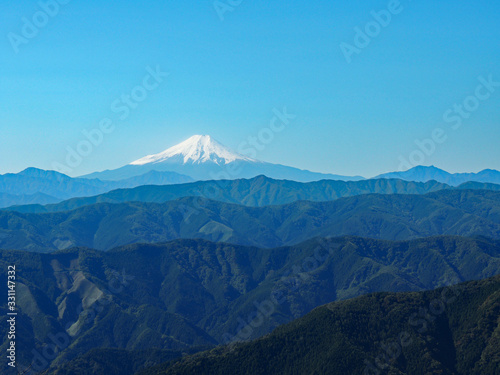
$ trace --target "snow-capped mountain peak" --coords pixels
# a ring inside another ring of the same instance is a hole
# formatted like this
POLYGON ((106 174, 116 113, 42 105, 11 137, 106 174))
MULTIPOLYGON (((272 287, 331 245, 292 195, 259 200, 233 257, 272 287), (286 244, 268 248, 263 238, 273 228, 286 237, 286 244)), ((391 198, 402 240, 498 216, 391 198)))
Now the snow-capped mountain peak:
POLYGON ((244 156, 237 153, 221 144, 208 135, 194 135, 188 139, 160 153, 146 156, 131 163, 131 165, 140 165, 153 164, 165 162, 180 162, 184 164, 190 164, 213 163, 220 165, 227 164, 238 160, 256 162, 256 160, 244 156))

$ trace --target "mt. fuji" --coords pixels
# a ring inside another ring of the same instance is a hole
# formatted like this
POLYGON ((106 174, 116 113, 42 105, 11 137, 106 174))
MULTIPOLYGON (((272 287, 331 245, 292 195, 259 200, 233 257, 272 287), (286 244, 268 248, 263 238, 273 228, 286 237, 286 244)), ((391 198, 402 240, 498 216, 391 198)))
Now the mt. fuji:
POLYGON ((258 162, 258 161, 238 154, 227 148, 207 135, 195 135, 185 141, 158 154, 153 155, 149 155, 133 162, 129 165, 144 165, 152 163, 173 162, 181 162, 186 164, 214 163, 218 165, 223 165, 238 161, 258 162))
POLYGON ((145 174, 150 171, 170 171, 189 176, 196 180, 210 180, 252 178, 259 175, 264 175, 276 179, 285 179, 303 182, 317 181, 322 179, 349 180, 362 180, 362 177, 350 177, 312 172, 282 165, 263 162, 240 154, 223 145, 208 135, 194 135, 188 139, 159 153, 148 155, 118 169, 94 173, 82 177, 89 178, 97 178, 103 180, 118 180, 145 174))

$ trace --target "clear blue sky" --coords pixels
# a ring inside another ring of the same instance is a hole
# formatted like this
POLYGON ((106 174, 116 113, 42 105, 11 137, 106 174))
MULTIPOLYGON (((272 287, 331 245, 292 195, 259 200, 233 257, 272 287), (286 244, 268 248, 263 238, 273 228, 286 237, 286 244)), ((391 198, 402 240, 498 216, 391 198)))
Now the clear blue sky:
POLYGON ((367 1, 244 0, 220 19, 212 0, 116 1, 73 0, 61 8, 34 37, 19 45, 12 42, 12 33, 22 37, 23 17, 42 26, 45 21, 37 1, 18 1, 0 2, 0 173, 17 172, 29 166, 51 169, 54 162, 64 162, 68 147, 75 148, 84 138, 81 130, 98 128, 101 119, 110 118, 116 128, 69 174, 78 175, 124 165, 147 154, 157 153, 195 134, 209 134, 224 144, 235 149, 250 136, 256 136, 273 118, 273 109, 287 107, 288 112, 298 116, 256 155, 261 160, 324 172, 367 176, 398 169, 400 156, 407 158, 416 149, 415 140, 430 138, 435 128, 443 128, 448 139, 422 161, 455 172, 491 168, 500 169, 500 87, 494 88, 489 98, 478 103, 469 100, 469 107, 478 105, 458 129, 443 120, 443 113, 476 92, 480 76, 500 82, 500 3, 492 0, 466 1, 401 0, 399 11, 379 33, 373 25, 371 43, 348 63, 340 47, 341 43, 354 44, 356 26, 362 29, 374 19, 370 11, 387 9, 389 1, 373 0, 367 1), (112 103, 141 83, 149 66, 171 74, 122 121, 111 109, 112 103))

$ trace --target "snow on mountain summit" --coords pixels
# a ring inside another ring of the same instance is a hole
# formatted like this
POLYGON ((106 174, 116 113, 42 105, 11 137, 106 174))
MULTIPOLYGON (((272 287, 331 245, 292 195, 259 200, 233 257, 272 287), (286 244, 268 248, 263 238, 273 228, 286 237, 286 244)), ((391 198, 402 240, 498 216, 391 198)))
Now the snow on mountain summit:
POLYGON ((146 156, 131 163, 131 165, 144 165, 153 163, 172 162, 180 162, 184 164, 198 164, 210 162, 220 165, 227 164, 239 160, 252 162, 256 162, 256 160, 246 157, 235 152, 221 144, 208 135, 194 135, 188 139, 160 153, 146 156))

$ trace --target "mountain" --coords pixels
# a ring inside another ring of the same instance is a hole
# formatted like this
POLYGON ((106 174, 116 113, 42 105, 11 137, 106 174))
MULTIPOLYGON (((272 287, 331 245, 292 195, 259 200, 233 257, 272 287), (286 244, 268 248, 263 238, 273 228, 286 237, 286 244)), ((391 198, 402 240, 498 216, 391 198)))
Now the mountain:
POLYGON ((38 205, 34 204, 8 207, 5 210, 27 213, 42 213, 66 211, 97 203, 147 202, 162 203, 184 197, 201 197, 222 202, 238 204, 253 207, 261 207, 269 205, 281 205, 303 200, 319 202, 336 200, 340 198, 373 193, 382 194, 422 194, 447 189, 472 190, 485 190, 500 191, 500 185, 472 182, 463 184, 455 188, 435 181, 420 183, 410 181, 381 179, 377 180, 346 181, 324 180, 307 183, 302 183, 293 181, 272 179, 265 176, 258 176, 251 179, 208 181, 200 181, 192 183, 160 186, 142 186, 131 189, 120 189, 92 197, 74 198, 56 204, 38 205))
MULTIPOLYGON (((393 242, 352 237, 323 239, 319 238, 290 247, 263 249, 197 240, 180 240, 158 245, 135 244, 104 252, 81 248, 70 249, 49 254, 39 254, 21 251, 0 250, 0 278, 6 280, 9 265, 15 264, 17 271, 17 360, 26 367, 35 359, 38 370, 53 359, 51 352, 44 351, 44 343, 61 346, 53 365, 63 369, 67 360, 90 372, 60 372, 68 374, 92 373, 93 369, 81 362, 86 359, 104 366, 108 357, 127 356, 131 367, 140 366, 138 351, 148 357, 152 348, 177 352, 219 344, 238 334, 254 338, 261 337, 280 325, 305 315, 316 307, 332 301, 342 300, 377 291, 416 291, 435 288, 462 281, 490 277, 500 272, 500 242, 447 236, 399 242, 393 242), (131 353, 108 351, 88 352, 93 349, 124 349, 131 353), (266 316, 257 323, 255 312, 265 311, 266 316)), ((6 352, 8 326, 6 312, 7 288, 0 291, 0 350, 6 352)))
POLYGON ((26 194, 18 195, 0 192, 0 208, 22 205, 37 205, 54 204, 62 201, 61 200, 51 196, 42 193, 38 193, 27 195, 26 194))
POLYGON ((238 154, 218 142, 211 137, 206 135, 195 135, 183 142, 170 148, 165 151, 155 155, 150 155, 130 163, 132 165, 142 165, 162 163, 176 163, 180 162, 185 165, 192 164, 196 164, 211 163, 219 165, 225 165, 237 161, 258 162, 257 160, 238 154))
MULTIPOLYGON (((160 186, 142 186, 131 189, 120 189, 96 196, 80 198, 74 198, 57 204, 16 206, 7 208, 7 210, 29 213, 57 212, 74 209, 92 204, 100 203, 147 202, 162 203, 184 197, 202 197, 223 202, 255 207, 292 203, 300 200, 319 201, 329 201, 344 197, 373 193, 386 194, 422 194, 451 188, 450 186, 433 181, 425 183, 420 183, 398 180, 373 180, 351 181, 324 180, 307 183, 302 183, 293 181, 272 179, 265 176, 258 176, 251 179, 208 181, 200 181, 192 183, 160 186)), ((479 189, 487 187, 491 190, 500 190, 500 185, 486 185, 477 183, 476 185, 468 187, 479 189)))
POLYGON ((143 174, 152 170, 161 171, 171 171, 187 175, 196 180, 210 180, 252 178, 261 175, 278 179, 285 179, 304 182, 316 181, 323 179, 346 180, 362 180, 362 176, 350 177, 312 172, 282 165, 263 162, 241 155, 221 144, 208 135, 194 135, 183 142, 157 154, 146 156, 118 169, 93 173, 81 177, 88 178, 97 178, 103 180, 118 180, 143 174))
POLYGON ((482 236, 500 239, 500 192, 480 190, 443 190, 422 195, 388 195, 372 194, 343 198, 329 202, 300 201, 281 206, 250 207, 191 197, 160 203, 131 202, 115 204, 103 203, 86 206, 70 211, 40 214, 28 214, 11 211, 0 211, 0 248, 47 252, 75 246, 82 246, 103 250, 108 250, 118 246, 142 242, 148 243, 163 242, 180 238, 200 238, 212 241, 270 248, 298 243, 314 237, 352 235, 391 240, 404 240, 439 235, 482 236))
POLYGON ((306 316, 280 328, 264 338, 232 347, 221 347, 199 355, 189 356, 171 365, 167 364, 143 371, 140 375, 213 375, 322 374, 340 375, 351 374, 399 374, 418 375, 423 374, 496 375, 500 373, 500 276, 481 281, 473 281, 456 286, 418 293, 381 293, 329 304, 318 308, 306 316))
POLYGON ((376 179, 384 178, 393 179, 400 179, 409 181, 424 182, 433 180, 453 186, 457 186, 469 182, 491 183, 496 184, 500 184, 500 172, 495 170, 487 169, 477 173, 461 173, 451 174, 434 166, 418 166, 404 172, 393 172, 384 174, 374 177, 376 179))
POLYGON ((0 192, 15 195, 30 195, 39 193, 48 195, 57 199, 66 199, 77 196, 87 196, 105 192, 104 183, 98 180, 76 179, 54 171, 47 171, 34 168, 29 168, 17 174, 8 173, 0 176, 0 192))
POLYGON ((0 175, 0 194, 3 194, 3 202, 0 200, 0 207, 6 207, 15 204, 44 204, 58 202, 69 198, 90 196, 104 193, 119 188, 130 188, 146 184, 163 184, 180 183, 192 181, 189 177, 178 174, 174 172, 154 172, 154 171, 131 178, 118 181, 103 181, 96 179, 73 178, 58 172, 53 171, 49 171, 33 168, 29 168, 19 173, 0 175))
POLYGON ((489 183, 473 182, 467 182, 462 184, 457 187, 458 189, 469 190, 475 189, 478 190, 492 190, 496 191, 500 190, 500 185, 498 184, 489 183))

